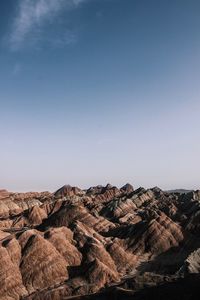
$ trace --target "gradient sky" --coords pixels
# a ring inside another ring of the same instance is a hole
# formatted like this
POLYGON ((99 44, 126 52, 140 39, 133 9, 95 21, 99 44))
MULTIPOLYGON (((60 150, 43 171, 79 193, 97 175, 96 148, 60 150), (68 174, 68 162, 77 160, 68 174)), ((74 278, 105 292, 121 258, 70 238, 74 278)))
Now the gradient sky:
POLYGON ((119 187, 129 181, 135 187, 142 186, 146 187, 159 186, 164 189, 181 188, 200 188, 200 0, 32 0, 0 0, 0 187, 13 191, 42 190, 54 190, 65 184, 87 187, 91 185, 111 183, 119 187))

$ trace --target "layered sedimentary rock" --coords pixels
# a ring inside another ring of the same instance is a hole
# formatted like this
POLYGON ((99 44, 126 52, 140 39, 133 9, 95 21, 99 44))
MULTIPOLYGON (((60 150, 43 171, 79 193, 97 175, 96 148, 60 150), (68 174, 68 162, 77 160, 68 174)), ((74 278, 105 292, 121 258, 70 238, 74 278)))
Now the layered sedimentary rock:
POLYGON ((160 286, 167 280, 169 285, 176 281, 179 285, 179 279, 184 277, 186 281, 194 272, 197 276, 200 271, 200 191, 180 192, 165 192, 156 187, 148 190, 141 188, 135 190, 131 185, 126 183, 121 189, 109 184, 105 186, 97 186, 84 190, 67 185, 59 189, 54 193, 45 192, 41 193, 12 193, 0 189, 0 299, 12 300, 17 299, 41 299, 58 300, 76 296, 83 300, 85 294, 99 293, 94 295, 95 299, 119 298, 132 297, 131 299, 141 299, 142 295, 147 296, 144 287, 160 286))
POLYGON ((29 293, 55 285, 67 279, 68 275, 66 267, 66 262, 62 255, 55 249, 52 244, 39 235, 32 235, 28 240, 23 249, 23 255, 21 261, 20 268, 24 284, 29 293))
POLYGON ((4 300, 19 299, 20 299, 20 296, 25 296, 27 293, 26 289, 23 284, 22 280, 22 276, 20 271, 19 268, 15 262, 13 262, 8 252, 4 246, 0 247, 0 299, 4 300))

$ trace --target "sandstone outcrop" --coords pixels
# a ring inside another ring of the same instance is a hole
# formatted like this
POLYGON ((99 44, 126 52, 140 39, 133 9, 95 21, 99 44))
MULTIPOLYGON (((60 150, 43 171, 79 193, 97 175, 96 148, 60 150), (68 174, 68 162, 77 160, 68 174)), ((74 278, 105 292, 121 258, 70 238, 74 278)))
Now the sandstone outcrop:
POLYGON ((120 188, 108 184, 104 186, 97 186, 84 190, 67 185, 59 189, 54 193, 45 192, 41 193, 11 193, 5 190, 0 190, 0 299, 5 300, 23 299, 36 300, 45 299, 50 300, 69 299, 74 296, 85 300, 84 295, 95 294, 87 299, 113 299, 141 299, 142 295, 146 297, 146 287, 151 293, 151 288, 161 290, 160 285, 166 286, 166 280, 170 286, 175 282, 179 287, 179 280, 189 278, 195 273, 198 277, 200 270, 200 191, 178 192, 165 192, 156 187, 149 189, 140 188, 135 190, 129 183, 120 188))

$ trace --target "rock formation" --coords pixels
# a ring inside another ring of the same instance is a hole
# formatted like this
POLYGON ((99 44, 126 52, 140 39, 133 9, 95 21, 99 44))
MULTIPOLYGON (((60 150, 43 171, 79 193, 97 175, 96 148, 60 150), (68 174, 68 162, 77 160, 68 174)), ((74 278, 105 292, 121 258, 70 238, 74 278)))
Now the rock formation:
MULTIPOLYGON (((47 299, 51 300, 68 299, 75 296, 79 299, 151 299, 146 297, 167 290, 172 291, 174 286, 180 287, 180 282, 184 282, 185 286, 192 286, 191 278, 194 278, 194 289, 198 290, 197 280, 200 270, 200 191, 181 192, 177 191, 165 192, 156 187, 149 189, 140 188, 135 190, 129 183, 120 189, 107 183, 105 187, 101 185, 84 190, 67 185, 59 189, 54 193, 45 192, 41 193, 11 193, 5 190, 0 190, 0 299, 4 300, 25 299, 47 299)), ((186 299, 193 299, 192 294, 186 299)))

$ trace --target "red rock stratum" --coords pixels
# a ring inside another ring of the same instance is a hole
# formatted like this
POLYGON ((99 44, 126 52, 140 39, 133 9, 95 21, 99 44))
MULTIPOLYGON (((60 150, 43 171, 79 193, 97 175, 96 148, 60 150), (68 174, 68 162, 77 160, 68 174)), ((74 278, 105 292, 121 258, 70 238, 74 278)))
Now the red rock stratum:
MULTIPOLYGON (((184 300, 184 288, 182 295, 179 287, 181 282, 186 286, 193 286, 193 290, 198 290, 198 275, 200 271, 200 191, 194 191, 185 193, 173 192, 165 192, 156 187, 148 190, 141 188, 135 189, 128 183, 121 188, 109 185, 92 187, 86 190, 66 185, 54 193, 45 192, 39 193, 13 193, 0 189, 0 300, 28 299, 37 300, 43 299, 54 300, 75 298, 76 299, 151 299, 149 295, 168 290, 175 291, 174 286, 179 290, 179 296, 184 300)), ((187 299, 195 299, 191 291, 187 299)))

